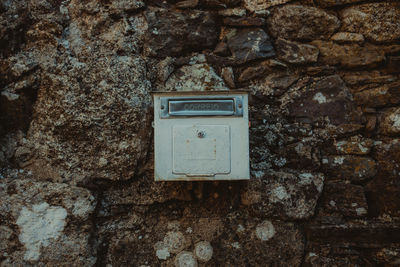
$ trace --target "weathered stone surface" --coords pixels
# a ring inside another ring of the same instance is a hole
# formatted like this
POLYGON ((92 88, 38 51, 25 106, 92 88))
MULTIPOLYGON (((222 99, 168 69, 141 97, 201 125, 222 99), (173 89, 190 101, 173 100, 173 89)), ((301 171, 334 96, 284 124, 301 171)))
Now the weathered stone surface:
POLYGON ((325 39, 329 38, 340 26, 340 22, 337 17, 326 12, 324 10, 313 7, 297 5, 285 5, 275 9, 272 14, 267 20, 272 36, 292 40, 302 40, 325 39))
POLYGON ((297 227, 290 223, 285 223, 280 221, 266 220, 263 221, 258 219, 246 218, 246 220, 242 220, 233 216, 229 216, 229 227, 226 233, 220 240, 222 249, 218 250, 214 250, 214 257, 219 265, 229 265, 242 266, 246 265, 257 266, 267 265, 294 266, 300 265, 302 256, 301 255, 304 248, 304 244, 301 233, 297 227), (249 258, 246 255, 252 254, 257 256, 249 258))
POLYGON ((312 216, 318 199, 322 191, 324 180, 324 176, 320 173, 300 173, 296 174, 280 172, 276 172, 268 175, 262 179, 251 180, 241 194, 241 201, 243 205, 249 206, 249 209, 256 214, 263 214, 271 216, 278 216, 293 219, 304 219, 312 216))
POLYGON ((361 46, 355 44, 343 45, 339 45, 332 42, 323 41, 317 40, 319 41, 314 41, 310 44, 317 46, 320 51, 320 61, 326 64, 333 65, 339 65, 346 68, 367 67, 376 67, 380 63, 382 63, 385 59, 385 54, 383 50, 376 46, 371 45, 361 46))
POLYGON ((362 85, 372 83, 390 83, 397 80, 397 78, 393 75, 382 74, 380 71, 358 71, 354 72, 348 72, 343 75, 343 78, 347 85, 362 85))
POLYGON ((221 69, 221 75, 225 82, 228 86, 231 89, 236 87, 235 84, 235 80, 233 71, 232 67, 226 67, 221 69))
POLYGON ((239 82, 243 82, 257 78, 266 74, 269 72, 271 72, 274 68, 278 67, 279 68, 284 68, 288 67, 284 64, 276 60, 272 59, 273 60, 268 60, 264 61, 259 64, 249 67, 243 70, 238 79, 239 82))
POLYGON ((191 65, 184 66, 174 72, 166 82, 165 85, 165 89, 168 91, 196 91, 219 90, 228 90, 222 78, 218 76, 212 67, 207 64, 195 64, 191 65))
POLYGON ((306 236, 309 241, 306 248, 305 266, 343 266, 362 265, 366 262, 372 265, 378 265, 387 260, 391 262, 396 262, 396 247, 399 242, 400 237, 398 233, 400 226, 398 222, 393 222, 361 220, 345 223, 335 223, 319 225, 315 223, 306 229, 306 236), (392 253, 392 258, 387 254, 392 253))
POLYGON ((394 104, 400 104, 400 82, 395 82, 393 83, 389 83, 372 89, 368 89, 354 94, 354 99, 357 104, 368 107, 381 107, 394 104))
POLYGON ((230 50, 234 59, 238 61, 243 62, 259 59, 273 57, 275 54, 270 38, 264 30, 260 29, 243 29, 237 31, 233 36, 229 37, 227 42, 230 50))
POLYGON ((364 191, 362 186, 342 183, 326 183, 324 187, 324 192, 322 198, 321 204, 321 208, 319 216, 339 216, 350 217, 355 218, 366 217, 368 213, 368 206, 364 192, 364 191))
POLYGON ((323 7, 329 7, 342 5, 355 3, 363 1, 364 0, 315 0, 317 1, 315 2, 323 7))
POLYGON ((264 10, 273 6, 284 4, 289 2, 292 0, 268 0, 262 1, 248 0, 244 0, 244 5, 246 9, 250 12, 255 12, 264 10))
POLYGON ((324 168, 328 174, 327 180, 347 180, 355 182, 365 181, 373 177, 377 174, 377 163, 372 158, 366 157, 343 155, 345 156, 329 156, 322 159, 322 163, 324 168))
POLYGON ((16 52, 23 43, 24 33, 28 29, 29 15, 29 8, 28 3, 24 2, 15 2, 11 3, 4 2, 0 3, 0 8, 2 11, 0 15, 0 55, 5 56, 16 52))
POLYGON ((400 5, 397 3, 368 3, 347 8, 341 11, 340 14, 342 21, 342 29, 350 32, 361 33, 369 40, 376 42, 387 42, 394 41, 400 38, 400 5))
POLYGON ((303 121, 310 122, 316 121, 322 118, 328 118, 330 123, 336 125, 347 123, 353 120, 352 110, 354 110, 354 106, 351 102, 351 95, 342 79, 336 75, 326 77, 311 84, 304 90, 289 92, 289 95, 293 94, 293 102, 288 104, 289 114, 303 121))
POLYGON ((343 140, 336 141, 333 145, 334 154, 345 154, 362 155, 366 155, 370 153, 372 145, 373 145, 373 140, 371 139, 363 138, 359 136, 352 136, 351 138, 343 140))
POLYGON ((246 15, 246 10, 242 8, 229 8, 227 9, 223 9, 219 11, 218 12, 219 15, 224 16, 229 16, 242 17, 246 15))
POLYGON ((38 178, 56 181, 66 181, 74 183, 87 182, 92 178, 116 180, 131 178, 140 166, 139 162, 145 158, 147 154, 149 141, 148 130, 150 126, 150 104, 149 85, 146 81, 146 70, 143 60, 137 56, 115 56, 110 59, 98 57, 88 62, 82 62, 71 64, 68 71, 55 74, 49 73, 43 78, 39 91, 34 113, 35 118, 32 122, 29 132, 27 148, 31 150, 31 157, 22 161, 18 161, 20 166, 25 166, 33 172, 38 178))
POLYGON ((381 141, 377 141, 374 148, 374 155, 378 163, 377 168, 378 173, 375 178, 368 183, 365 189, 369 202, 372 215, 377 216, 387 214, 393 216, 400 216, 400 186, 399 182, 400 168, 400 139, 386 139, 381 141))
POLYGON ((7 234, 0 234, 0 243, 3 247, 1 261, 1 265, 24 265, 46 263, 50 265, 58 265, 62 263, 68 265, 92 266, 96 261, 96 255, 90 241, 90 233, 93 226, 91 220, 95 207, 96 201, 89 191, 85 189, 56 183, 41 183, 19 178, 15 180, 5 179, 0 185, 0 197, 1 227, 7 234))
POLYGON ((286 40, 279 38, 276 42, 277 56, 282 60, 288 63, 295 64, 301 64, 312 63, 317 62, 319 53, 319 49, 314 46, 306 44, 303 44, 286 40))
POLYGON ((390 109, 383 111, 385 112, 382 114, 381 121, 379 126, 380 130, 379 128, 380 133, 384 134, 385 135, 399 135, 400 133, 400 108, 391 108, 390 109))
POLYGON ((331 40, 336 42, 339 43, 355 43, 362 44, 365 40, 364 36, 363 35, 358 33, 344 32, 338 32, 331 37, 331 40))
POLYGON ((224 25, 236 27, 244 27, 259 26, 263 26, 265 23, 265 19, 257 17, 246 17, 236 18, 230 17, 232 18, 224 18, 223 21, 224 25))
POLYGON ((281 72, 269 74, 262 80, 251 81, 249 87, 252 91, 255 96, 262 97, 273 95, 278 96, 282 95, 292 84, 296 82, 300 78, 295 74, 289 73, 285 72, 281 72))
POLYGON ((205 48, 209 48, 214 47, 217 42, 218 33, 216 27, 215 17, 211 13, 202 11, 193 11, 175 12, 165 9, 150 9, 146 12, 146 16, 149 26, 145 38, 145 42, 144 49, 145 53, 151 56, 163 57, 168 56, 179 56, 190 51, 200 51, 205 48))

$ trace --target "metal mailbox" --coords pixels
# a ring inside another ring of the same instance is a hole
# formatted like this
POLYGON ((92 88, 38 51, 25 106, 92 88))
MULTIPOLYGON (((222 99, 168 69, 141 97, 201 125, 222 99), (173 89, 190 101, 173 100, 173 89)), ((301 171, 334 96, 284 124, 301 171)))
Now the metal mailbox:
POLYGON ((249 169, 248 107, 248 93, 244 91, 226 91, 186 92, 159 92, 153 93, 154 109, 155 181, 183 181, 206 180, 246 180, 250 178, 249 169))

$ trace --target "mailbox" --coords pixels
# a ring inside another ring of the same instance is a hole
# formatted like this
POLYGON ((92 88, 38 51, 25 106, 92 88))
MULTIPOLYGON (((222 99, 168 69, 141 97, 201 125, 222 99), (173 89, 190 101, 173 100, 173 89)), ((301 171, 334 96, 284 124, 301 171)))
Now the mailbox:
POLYGON ((248 93, 244 91, 195 91, 191 92, 186 91, 182 92, 153 92, 154 110, 155 181, 183 181, 206 180, 246 180, 250 178, 249 169, 248 107, 248 93))

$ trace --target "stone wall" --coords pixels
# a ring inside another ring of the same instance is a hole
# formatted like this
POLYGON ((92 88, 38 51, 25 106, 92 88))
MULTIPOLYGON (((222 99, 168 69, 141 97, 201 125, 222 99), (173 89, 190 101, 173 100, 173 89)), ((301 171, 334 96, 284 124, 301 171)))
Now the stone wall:
POLYGON ((8 0, 0 3, 0 254, 0 266, 40 265, 59 266, 321 266, 387 266, 400 264, 400 4, 396 1, 333 0, 165 0, 63 0, 8 0), (250 89, 250 136, 251 180, 234 182, 153 182, 152 91, 250 89))

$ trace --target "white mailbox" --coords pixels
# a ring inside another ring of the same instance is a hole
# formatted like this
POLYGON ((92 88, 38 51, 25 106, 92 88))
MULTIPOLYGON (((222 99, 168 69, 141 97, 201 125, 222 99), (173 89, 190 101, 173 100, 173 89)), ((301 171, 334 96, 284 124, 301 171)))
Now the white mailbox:
POLYGON ((200 92, 196 91, 190 92, 153 92, 154 106, 154 124, 155 132, 154 136, 155 154, 155 181, 183 181, 206 180, 245 180, 250 178, 249 169, 248 107, 248 93, 244 91, 214 91, 200 92))

